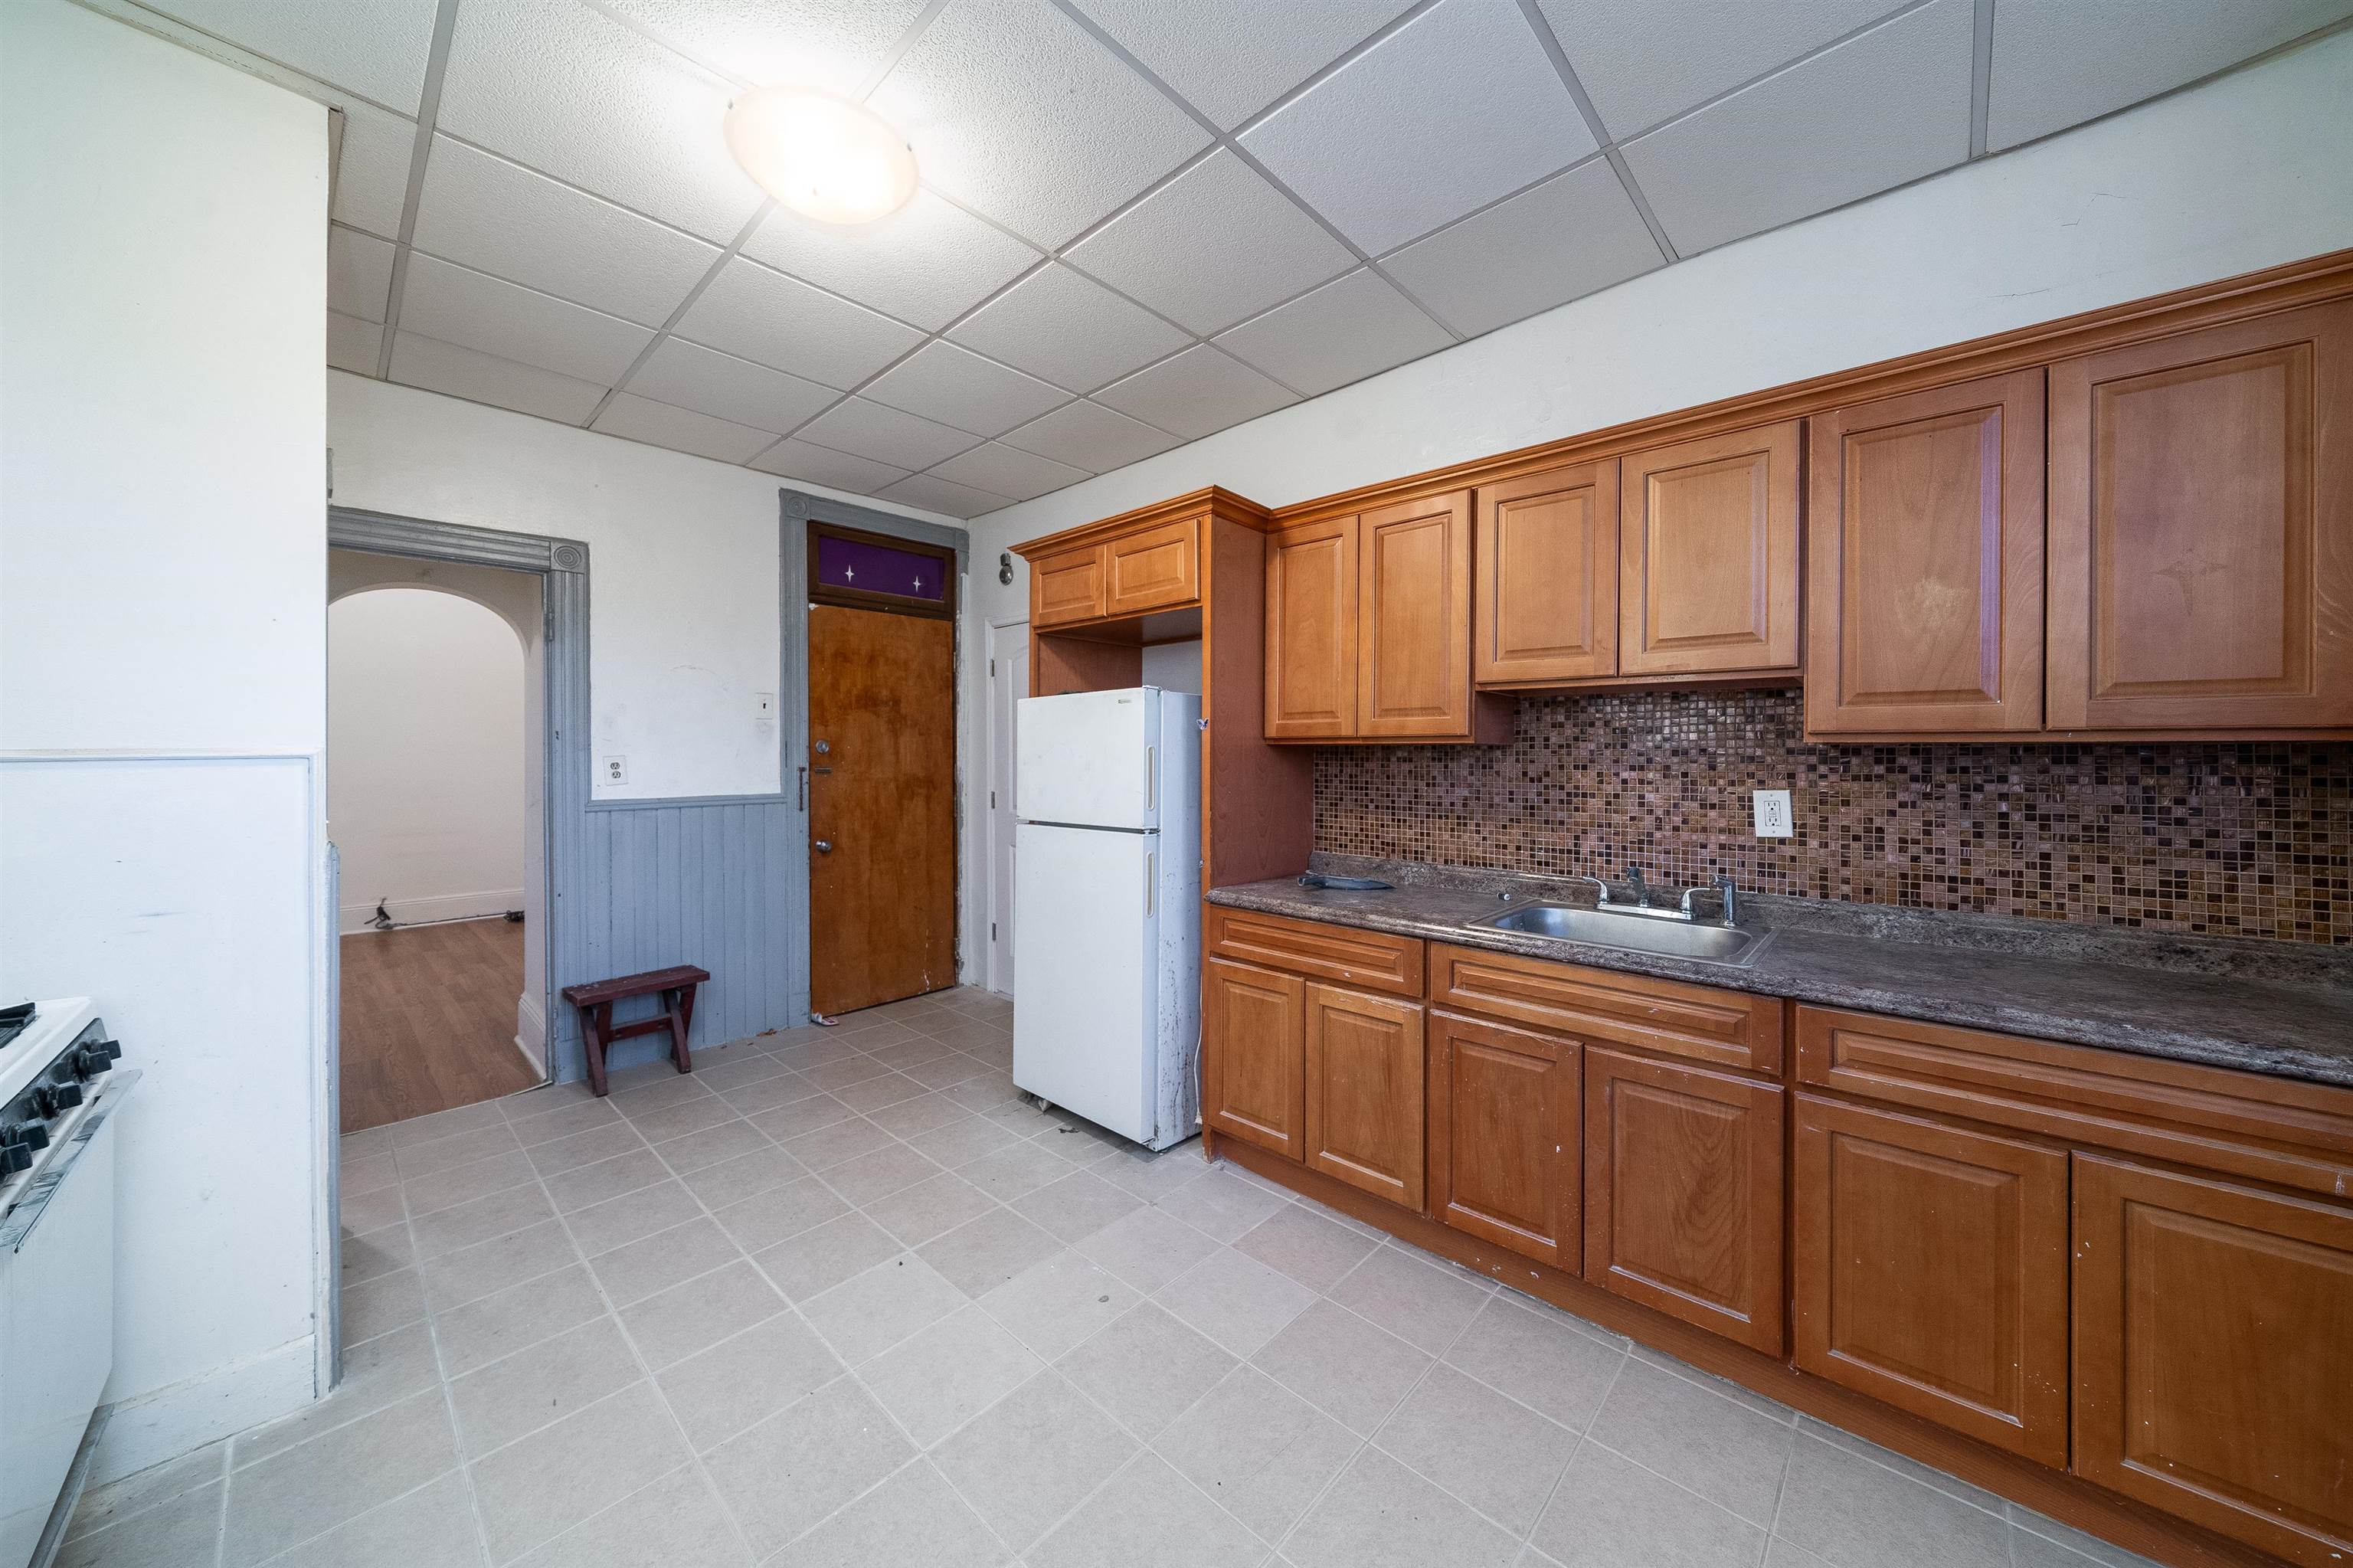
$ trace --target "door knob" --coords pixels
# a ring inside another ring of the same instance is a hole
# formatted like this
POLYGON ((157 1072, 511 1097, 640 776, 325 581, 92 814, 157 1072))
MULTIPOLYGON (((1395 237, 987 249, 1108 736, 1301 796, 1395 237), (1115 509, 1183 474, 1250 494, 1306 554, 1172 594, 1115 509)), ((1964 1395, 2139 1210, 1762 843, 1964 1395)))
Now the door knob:
POLYGON ((832 846, 829 841, 822 840, 813 841, 813 849, 821 853, 831 853, 832 846))

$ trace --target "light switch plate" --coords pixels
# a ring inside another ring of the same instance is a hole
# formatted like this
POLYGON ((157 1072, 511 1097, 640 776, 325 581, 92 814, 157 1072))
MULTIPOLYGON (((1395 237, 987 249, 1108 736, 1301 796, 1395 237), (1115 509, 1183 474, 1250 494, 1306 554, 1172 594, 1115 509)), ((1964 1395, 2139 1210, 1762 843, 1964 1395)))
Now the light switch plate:
POLYGON ((1789 838, 1793 836, 1793 813, 1791 791, 1785 789, 1757 789, 1753 792, 1755 835, 1760 838, 1789 838))
POLYGON ((626 757, 620 756, 607 756, 602 759, 601 771, 601 781, 609 785, 627 784, 626 757))
POLYGON ((773 719, 775 715, 775 694, 765 692, 754 692, 755 719, 765 721, 773 719))

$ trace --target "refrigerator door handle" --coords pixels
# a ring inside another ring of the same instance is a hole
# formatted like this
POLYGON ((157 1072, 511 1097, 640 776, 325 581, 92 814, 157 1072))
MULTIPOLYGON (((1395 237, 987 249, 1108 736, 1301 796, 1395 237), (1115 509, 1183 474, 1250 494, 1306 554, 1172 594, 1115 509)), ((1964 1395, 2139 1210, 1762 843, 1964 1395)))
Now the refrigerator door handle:
POLYGON ((1147 789, 1146 807, 1147 810, 1156 810, 1156 786, 1157 782, 1156 747, 1147 745, 1146 760, 1147 789))
POLYGON ((1145 878, 1145 913, 1148 917, 1155 913, 1156 885, 1156 851, 1147 851, 1145 878))

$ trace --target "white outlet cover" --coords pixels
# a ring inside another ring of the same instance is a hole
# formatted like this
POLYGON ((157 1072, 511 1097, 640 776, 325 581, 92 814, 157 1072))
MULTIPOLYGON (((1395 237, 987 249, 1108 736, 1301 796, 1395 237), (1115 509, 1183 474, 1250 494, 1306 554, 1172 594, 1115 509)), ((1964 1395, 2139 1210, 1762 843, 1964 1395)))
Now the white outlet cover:
POLYGON ((1791 791, 1785 789, 1759 789, 1753 792, 1755 835, 1760 838, 1788 838, 1793 836, 1793 810, 1791 791))
POLYGON ((622 756, 609 756, 602 758, 601 772, 601 781, 607 784, 627 784, 626 758, 622 756))

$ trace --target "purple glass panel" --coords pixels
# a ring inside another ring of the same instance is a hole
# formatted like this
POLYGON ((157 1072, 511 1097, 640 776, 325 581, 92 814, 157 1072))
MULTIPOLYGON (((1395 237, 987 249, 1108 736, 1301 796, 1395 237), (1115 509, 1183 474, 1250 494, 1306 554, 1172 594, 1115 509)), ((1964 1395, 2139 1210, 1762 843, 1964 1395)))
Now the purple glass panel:
POLYGON ((937 603, 944 602, 945 564, 939 557, 858 540, 822 535, 818 537, 818 581, 824 586, 869 591, 937 603))

